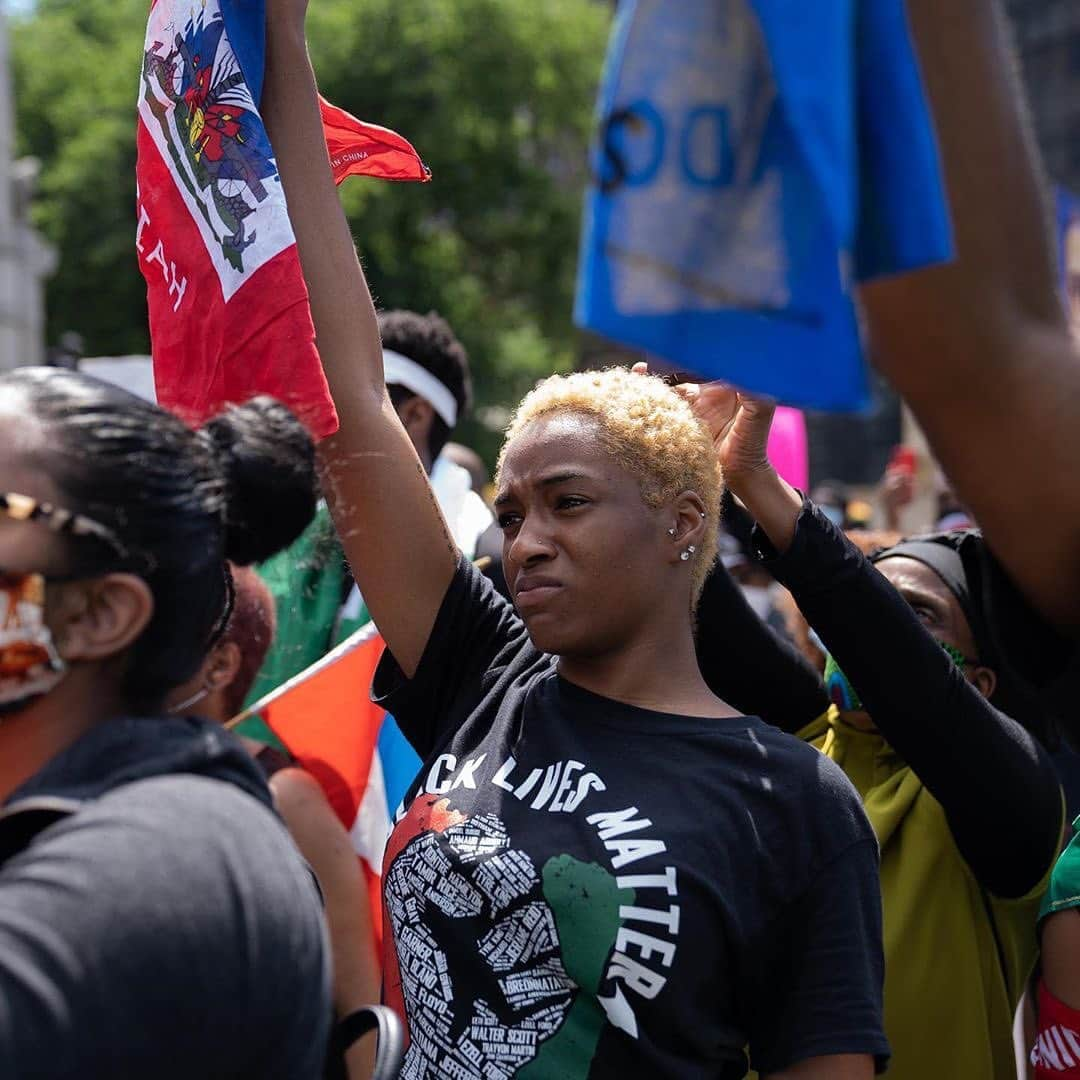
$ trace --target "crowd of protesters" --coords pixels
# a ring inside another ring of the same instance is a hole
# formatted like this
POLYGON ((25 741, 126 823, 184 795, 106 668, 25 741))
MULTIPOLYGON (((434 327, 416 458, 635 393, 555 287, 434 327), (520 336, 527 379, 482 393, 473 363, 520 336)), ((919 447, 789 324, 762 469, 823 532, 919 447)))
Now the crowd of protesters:
POLYGON ((401 1077, 760 1077, 776 1080, 1080 1077, 1080 849, 1064 835, 1078 780, 1070 739, 1080 513, 1063 485, 1080 414, 1080 372, 1032 245, 971 245, 992 214, 1009 237, 1038 202, 996 23, 971 0, 950 24, 925 0, 911 4, 954 200, 957 265, 867 289, 868 326, 880 364, 910 398, 955 489, 940 482, 933 516, 913 529, 900 512, 913 493, 910 455, 899 452, 882 481, 883 525, 836 483, 800 493, 767 460, 773 406, 720 384, 673 384, 640 366, 546 378, 515 409, 490 486, 479 459, 450 440, 472 397, 466 353, 437 313, 376 312, 329 172, 300 0, 270 4, 264 115, 277 156, 340 430, 317 447, 287 408, 264 396, 232 407, 196 432, 157 407, 79 373, 27 367, 0 379, 0 1077, 370 1077, 377 1048, 348 1034, 358 1010, 382 1000, 405 1025, 401 1077), (277 749, 225 729, 247 702, 299 673, 370 619, 387 645, 370 691, 411 743, 420 765, 388 840, 383 868, 383 954, 376 954, 372 904, 349 837, 316 780, 277 749), (1007 207, 967 167, 989 137, 1016 151, 1007 207), (981 126, 964 120, 974 80, 948 63, 960 24, 969 60, 1001 94, 981 126), (971 364, 977 355, 999 381, 989 398, 971 364))

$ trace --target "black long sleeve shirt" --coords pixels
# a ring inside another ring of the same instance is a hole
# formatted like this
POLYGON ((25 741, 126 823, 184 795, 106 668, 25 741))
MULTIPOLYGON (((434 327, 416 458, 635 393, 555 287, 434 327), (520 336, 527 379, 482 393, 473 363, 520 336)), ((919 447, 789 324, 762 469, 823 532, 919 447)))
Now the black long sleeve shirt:
MULTIPOLYGON (((785 585, 858 692, 879 731, 942 806, 957 847, 981 884, 998 897, 1019 897, 1030 891, 1045 873, 1058 848, 1062 823, 1062 799, 1055 769, 1046 751, 1023 726, 997 709, 972 686, 894 588, 841 532, 806 500, 789 550, 779 556, 759 528, 754 539, 770 571, 785 585)), ((733 704, 793 733, 821 713, 827 700, 818 674, 753 616, 731 581, 718 581, 713 577, 699 614, 698 658, 709 686, 733 704)))

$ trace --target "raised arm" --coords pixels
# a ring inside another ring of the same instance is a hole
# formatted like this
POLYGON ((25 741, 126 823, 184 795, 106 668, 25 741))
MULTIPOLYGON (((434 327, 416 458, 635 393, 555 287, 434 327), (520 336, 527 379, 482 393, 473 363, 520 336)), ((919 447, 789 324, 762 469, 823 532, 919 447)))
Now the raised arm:
POLYGON ((459 556, 432 493, 422 465, 387 396, 383 374, 381 346, 373 304, 333 182, 323 135, 315 79, 306 51, 305 26, 307 0, 270 0, 268 7, 267 68, 262 108, 277 160, 308 289, 321 359, 340 418, 340 431, 319 446, 323 488, 353 573, 380 632, 405 674, 410 676, 418 665, 459 556))
POLYGON ((802 503, 792 506, 797 522, 792 544, 769 564, 776 575, 792 591, 801 610, 852 682, 879 731, 943 807, 955 843, 979 881, 998 897, 1025 896, 1043 878, 1056 853, 1062 822, 1062 801, 1052 761, 1029 731, 993 706, 963 675, 901 595, 825 517, 802 503), (955 768, 962 759, 969 768, 955 768))
POLYGON ((990 544, 1021 588, 1044 615, 1060 625, 1080 627, 1080 490, 1070 480, 1080 453, 1080 359, 1068 331, 1057 294, 1057 269, 1040 166, 999 0, 908 0, 908 9, 937 128, 955 232, 958 259, 949 265, 872 284, 862 289, 875 363, 909 402, 961 499, 973 510, 990 544))
POLYGON ((990 891, 1005 898, 1024 895, 1037 884, 1053 860, 1061 829, 1061 798, 1052 762, 1029 732, 992 706, 964 677, 908 604, 844 536, 771 469, 764 455, 772 409, 758 402, 735 403, 719 445, 732 491, 744 502, 775 551, 771 567, 854 684, 877 728, 943 807, 955 842, 976 876, 990 891), (961 759, 972 764, 968 770, 955 768, 961 759))

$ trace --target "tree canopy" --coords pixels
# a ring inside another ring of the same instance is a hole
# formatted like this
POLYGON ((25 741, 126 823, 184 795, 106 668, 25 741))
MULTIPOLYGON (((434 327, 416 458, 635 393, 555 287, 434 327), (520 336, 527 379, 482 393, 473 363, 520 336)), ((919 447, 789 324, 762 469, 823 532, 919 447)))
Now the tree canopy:
MULTIPOLYGON (((311 51, 322 91, 331 100, 359 117, 394 128, 411 140, 434 173, 431 185, 395 184, 366 179, 347 181, 341 194, 378 306, 441 311, 470 351, 481 413, 515 401, 536 377, 571 364, 574 340, 570 316, 587 145, 610 13, 598 0, 314 0, 309 18, 311 51)), ((43 162, 35 222, 60 252, 61 264, 47 292, 49 340, 66 330, 79 331, 94 354, 148 351, 144 288, 134 254, 135 105, 147 0, 39 0, 34 14, 12 20, 11 47, 15 83, 18 150, 43 162)), ((467 433, 489 453, 492 439, 473 424, 467 433)))

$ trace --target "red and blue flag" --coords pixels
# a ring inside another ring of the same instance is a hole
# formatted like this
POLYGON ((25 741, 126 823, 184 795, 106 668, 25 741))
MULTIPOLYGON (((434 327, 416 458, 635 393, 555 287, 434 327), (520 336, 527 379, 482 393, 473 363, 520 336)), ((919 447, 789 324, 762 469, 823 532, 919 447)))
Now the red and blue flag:
POLYGON ((373 623, 368 623, 320 660, 261 699, 228 725, 234 729, 257 716, 295 761, 319 782, 332 809, 349 835, 368 884, 377 953, 381 951, 382 907, 380 891, 383 856, 394 810, 421 765, 385 712, 370 700, 370 687, 385 646, 373 623))
MULTIPOLYGON (((265 66, 265 4, 260 0, 154 0, 150 11, 140 81, 138 139, 138 218, 136 246, 146 285, 158 402, 197 425, 229 404, 268 392, 290 406, 318 438, 336 431, 337 417, 317 355, 307 292, 273 151, 259 112, 265 66)), ((383 128, 365 124, 329 105, 332 111, 334 152, 343 167, 334 169, 337 180, 358 172, 390 179, 428 180, 429 173, 406 140, 383 128)))

